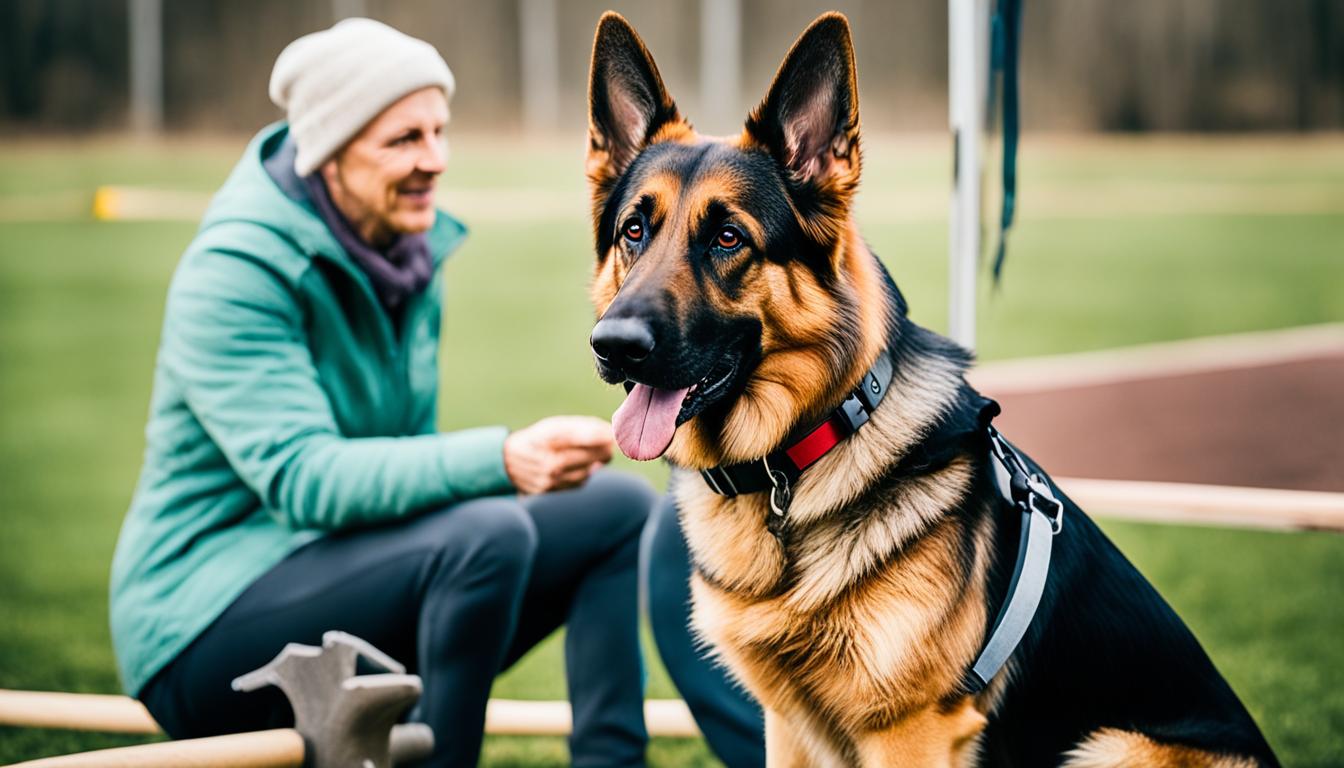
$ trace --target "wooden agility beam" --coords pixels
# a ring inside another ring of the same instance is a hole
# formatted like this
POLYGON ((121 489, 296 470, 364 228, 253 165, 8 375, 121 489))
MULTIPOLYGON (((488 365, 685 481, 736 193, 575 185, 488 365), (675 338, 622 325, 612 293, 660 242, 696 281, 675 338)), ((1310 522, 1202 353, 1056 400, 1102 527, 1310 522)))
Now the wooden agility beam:
MULTIPOLYGON (((0 690, 0 725, 154 735, 162 732, 140 702, 128 697, 115 695, 0 690)), ((572 730, 572 713, 567 701, 532 701, 493 699, 487 704, 486 733, 513 735, 566 735, 572 730)), ((645 719, 650 735, 665 737, 698 737, 700 733, 685 703, 680 700, 650 700, 645 702, 645 719)))
POLYGON ((1162 482, 1099 480, 1061 477, 1055 478, 1057 485, 1086 511, 1099 516, 1148 522, 1294 530, 1344 531, 1344 493, 1321 492, 1162 482))
POLYGON ((41 759, 14 764, 9 768, 225 768, 303 768, 305 757, 305 744, 302 736, 295 729, 276 729, 231 735, 107 749, 41 759))
MULTIPOLYGON (((567 701, 532 701, 491 699, 487 706, 486 732, 490 734, 509 735, 568 735, 572 729, 572 711, 567 701)), ((701 734, 685 702, 677 699, 647 700, 645 704, 645 721, 650 736, 698 738, 701 734)))
POLYGON ((6 690, 0 689, 0 725, 19 727, 54 728, 89 731, 148 735, 161 734, 161 729, 141 703, 129 697, 117 695, 6 690))

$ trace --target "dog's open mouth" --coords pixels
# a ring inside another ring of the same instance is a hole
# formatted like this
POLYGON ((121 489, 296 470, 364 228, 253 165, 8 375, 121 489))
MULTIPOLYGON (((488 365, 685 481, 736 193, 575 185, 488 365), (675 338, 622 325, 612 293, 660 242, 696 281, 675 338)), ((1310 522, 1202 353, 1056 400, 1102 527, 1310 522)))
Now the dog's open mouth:
POLYGON ((687 421, 727 394, 736 379, 741 355, 731 351, 718 360, 707 375, 688 387, 676 388, 662 388, 631 381, 626 381, 627 397, 612 417, 616 440, 623 453, 634 460, 646 461, 658 458, 667 450, 678 426, 687 421))

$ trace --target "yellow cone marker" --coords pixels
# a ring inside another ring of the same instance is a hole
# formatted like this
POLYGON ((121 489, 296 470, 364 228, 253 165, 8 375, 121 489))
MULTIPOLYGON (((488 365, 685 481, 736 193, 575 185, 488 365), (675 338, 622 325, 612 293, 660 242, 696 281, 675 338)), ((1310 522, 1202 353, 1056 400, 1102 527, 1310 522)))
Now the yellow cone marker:
POLYGON ((121 191, 117 187, 103 186, 95 189, 92 212, 94 219, 101 221, 112 221, 119 218, 121 207, 121 191))

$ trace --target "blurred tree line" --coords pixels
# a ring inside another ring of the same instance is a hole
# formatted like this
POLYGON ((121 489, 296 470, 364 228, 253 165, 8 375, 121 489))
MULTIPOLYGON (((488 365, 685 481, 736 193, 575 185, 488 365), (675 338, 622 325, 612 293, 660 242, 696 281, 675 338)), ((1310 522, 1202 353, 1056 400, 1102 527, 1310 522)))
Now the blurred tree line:
MULTIPOLYGON (((1316 130, 1344 128, 1344 0, 1025 0, 1022 71, 1025 126, 1029 129, 1127 131, 1316 130)), ((127 0, 0 0, 0 128, 7 132, 123 130, 127 123, 129 76, 127 0)), ((741 0, 740 113, 758 99, 792 40, 815 14, 833 7, 848 13, 855 29, 865 125, 870 129, 941 129, 946 125, 947 9, 945 0, 898 2, 855 0, 824 5, 804 0, 741 0)), ((334 0, 163 0, 162 11, 164 125, 169 131, 248 131, 278 116, 265 94, 273 59, 290 39, 333 23, 334 0)), ((453 124, 464 130, 509 130, 522 125, 524 34, 528 0, 363 0, 365 13, 436 44, 458 77, 453 124)), ((613 5, 631 19, 651 47, 682 110, 695 119, 703 88, 713 88, 715 77, 701 78, 701 5, 694 2, 556 0, 556 108, 553 124, 562 131, 583 129, 587 67, 593 29, 600 12, 613 5)), ((712 132, 733 131, 734 125, 701 125, 712 132)))

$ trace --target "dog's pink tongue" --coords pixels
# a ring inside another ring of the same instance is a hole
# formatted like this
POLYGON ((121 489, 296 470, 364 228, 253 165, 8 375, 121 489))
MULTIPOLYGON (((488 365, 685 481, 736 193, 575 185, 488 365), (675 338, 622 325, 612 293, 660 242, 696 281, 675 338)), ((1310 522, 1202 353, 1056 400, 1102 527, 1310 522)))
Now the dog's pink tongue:
POLYGON ((622 404, 613 415, 612 420, 616 440, 623 453, 632 459, 640 461, 652 460, 662 455, 671 443, 676 427, 676 419, 689 388, 675 389, 658 389, 642 384, 636 384, 622 404))

